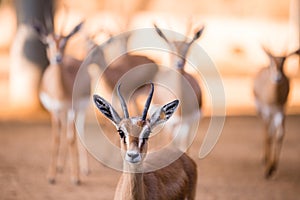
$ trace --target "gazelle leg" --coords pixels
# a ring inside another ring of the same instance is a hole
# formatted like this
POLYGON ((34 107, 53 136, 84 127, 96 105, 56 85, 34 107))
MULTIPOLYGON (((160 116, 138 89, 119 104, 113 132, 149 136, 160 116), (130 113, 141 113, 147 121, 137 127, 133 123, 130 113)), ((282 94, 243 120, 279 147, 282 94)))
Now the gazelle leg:
POLYGON ((193 141, 197 134, 198 130, 198 126, 201 120, 201 110, 197 110, 197 111, 193 113, 190 119, 188 119, 187 123, 189 126, 188 125, 187 141, 186 143, 187 151, 188 156, 190 152, 190 146, 192 145, 193 141))
MULTIPOLYGON (((77 134, 77 142, 79 154, 79 164, 81 173, 88 175, 90 171, 89 168, 88 158, 88 154, 85 148, 81 142, 77 134)), ((76 117, 76 129, 79 135, 81 135, 83 138, 84 136, 84 131, 85 117, 85 113, 83 112, 78 112, 77 116, 76 117)))
POLYGON ((267 124, 265 134, 265 169, 265 178, 270 178, 273 172, 272 165, 272 159, 274 152, 272 151, 274 146, 274 129, 272 124, 271 122, 267 124))
POLYGON ((275 131, 274 132, 274 138, 272 150, 272 156, 270 160, 270 165, 268 167, 268 175, 270 176, 276 171, 280 154, 282 144, 284 136, 284 131, 283 124, 279 124, 281 125, 277 126, 275 131))
POLYGON ((265 178, 267 178, 267 179, 271 177, 275 169, 274 168, 273 162, 272 160, 274 159, 272 159, 274 155, 274 152, 272 151, 274 148, 274 144, 275 146, 273 138, 271 138, 271 142, 269 151, 269 155, 268 159, 265 164, 265 178))
POLYGON ((85 148, 81 142, 79 138, 77 138, 77 144, 79 152, 79 161, 80 169, 81 173, 82 173, 86 175, 88 175, 90 172, 88 158, 87 152, 85 148))
POLYGON ((47 176, 49 183, 54 184, 55 182, 58 156, 60 141, 60 132, 61 126, 60 121, 58 116, 54 114, 53 113, 51 117, 52 129, 52 142, 51 157, 50 164, 47 176))
POLYGON ((269 132, 268 128, 266 128, 264 135, 265 133, 265 140, 264 149, 265 147, 264 154, 264 164, 267 164, 270 160, 271 148, 272 142, 272 138, 269 132))
POLYGON ((271 122, 270 128, 270 132, 272 132, 272 138, 273 138, 272 142, 270 159, 269 163, 267 165, 266 173, 266 177, 269 178, 276 170, 278 162, 280 152, 283 139, 284 135, 284 114, 281 112, 275 114, 271 122))
POLYGON ((177 135, 174 135, 174 141, 175 147, 176 147, 180 150, 189 154, 189 147, 188 149, 189 139, 190 139, 188 134, 189 134, 190 127, 189 126, 187 123, 182 122, 182 124, 174 124, 174 126, 172 128, 172 133, 177 133, 177 135))
POLYGON ((182 142, 181 149, 182 150, 184 151, 185 149, 186 154, 188 154, 189 156, 190 151, 189 153, 190 148, 189 148, 190 146, 189 145, 191 140, 191 136, 190 129, 191 131, 189 124, 183 123, 182 126, 183 131, 181 132, 184 134, 184 138, 181 138, 182 142))
POLYGON ((79 171, 78 152, 76 140, 75 126, 74 117, 75 115, 73 111, 68 111, 67 116, 67 138, 70 155, 71 173, 71 179, 73 183, 77 185, 80 184, 79 171))
POLYGON ((273 170, 275 171, 277 168, 280 154, 283 140, 283 137, 284 139, 283 135, 279 134, 281 135, 276 135, 276 137, 274 143, 274 155, 272 163, 273 163, 273 170))
POLYGON ((67 130, 67 118, 66 113, 62 113, 60 117, 61 124, 61 128, 60 145, 58 157, 57 168, 58 173, 59 172, 63 172, 63 171, 65 164, 67 153, 67 136, 66 138, 67 132, 66 134, 67 130))

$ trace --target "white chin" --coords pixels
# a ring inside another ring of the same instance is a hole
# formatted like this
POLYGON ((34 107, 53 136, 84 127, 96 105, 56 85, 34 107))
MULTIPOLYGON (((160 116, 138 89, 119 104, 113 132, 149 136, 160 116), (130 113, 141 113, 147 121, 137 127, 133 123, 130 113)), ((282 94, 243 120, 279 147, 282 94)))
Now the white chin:
POLYGON ((124 159, 129 163, 132 164, 136 164, 140 163, 141 159, 137 158, 138 159, 126 159, 128 158, 124 159))

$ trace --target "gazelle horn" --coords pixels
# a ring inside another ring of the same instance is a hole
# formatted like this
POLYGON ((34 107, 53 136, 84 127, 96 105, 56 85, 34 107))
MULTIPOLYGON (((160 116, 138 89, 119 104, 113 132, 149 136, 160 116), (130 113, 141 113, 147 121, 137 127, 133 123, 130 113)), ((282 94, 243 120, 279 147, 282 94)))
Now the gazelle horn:
POLYGON ((126 103, 123 97, 120 92, 120 88, 121 84, 120 83, 117 89, 117 93, 120 100, 121 106, 124 113, 124 118, 129 118, 129 115, 126 103))
POLYGON ((142 121, 145 121, 146 119, 148 110, 150 106, 151 101, 153 96, 154 89, 154 85, 155 84, 151 83, 151 87, 149 95, 145 104, 142 116, 142 121))

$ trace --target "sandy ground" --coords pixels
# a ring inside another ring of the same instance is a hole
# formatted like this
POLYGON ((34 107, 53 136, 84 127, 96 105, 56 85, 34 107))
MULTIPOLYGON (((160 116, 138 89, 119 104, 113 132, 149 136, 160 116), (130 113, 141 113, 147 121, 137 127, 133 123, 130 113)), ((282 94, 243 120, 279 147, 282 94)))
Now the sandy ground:
MULTIPOLYGON (((255 117, 227 117, 223 132, 216 146, 209 156, 201 160, 197 158, 204 131, 208 126, 210 120, 204 119, 201 124, 199 132, 191 150, 191 155, 197 163, 198 167, 197 199, 218 199, 227 200, 241 199, 245 200, 249 199, 264 200, 269 199, 278 200, 282 199, 289 200, 300 199, 300 145, 299 122, 300 116, 288 116, 286 125, 287 133, 285 138, 278 172, 272 179, 267 181, 263 178, 262 155, 262 125, 255 117)), ((32 200, 39 199, 73 199, 112 199, 120 173, 104 166, 90 156, 90 161, 92 173, 86 177, 82 177, 83 183, 79 186, 72 185, 69 179, 69 173, 67 169, 64 174, 59 174, 55 185, 48 184, 45 177, 49 160, 50 140, 50 124, 46 121, 34 122, 0 122, 0 199, 8 200, 13 199, 28 199, 32 200)))

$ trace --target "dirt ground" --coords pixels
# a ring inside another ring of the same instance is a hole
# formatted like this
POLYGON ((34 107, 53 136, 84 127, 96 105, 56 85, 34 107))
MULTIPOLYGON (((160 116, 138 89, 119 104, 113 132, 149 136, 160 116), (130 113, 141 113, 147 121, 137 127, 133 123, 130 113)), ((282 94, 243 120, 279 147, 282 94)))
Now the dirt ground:
MULTIPOLYGON (((228 117, 219 141, 209 156, 201 160, 197 158, 203 136, 202 131, 208 127, 209 119, 204 119, 201 124, 199 132, 191 150, 191 155, 197 163, 198 169, 197 199, 217 199, 228 200, 241 199, 245 200, 249 199, 264 200, 270 199, 277 200, 293 200, 300 199, 300 147, 299 143, 300 139, 299 129, 300 116, 288 116, 286 124, 286 133, 278 171, 271 180, 265 180, 263 176, 262 157, 262 126, 256 117, 228 117)), ((33 122, 11 122, 0 122, 0 199, 10 200, 60 199, 68 200, 85 199, 113 199, 115 189, 120 173, 104 166, 90 156, 90 160, 92 173, 86 177, 82 177, 83 183, 79 186, 73 186, 69 179, 69 171, 59 174, 55 185, 48 184, 45 177, 49 160, 50 142, 50 125, 47 121, 33 122)))

